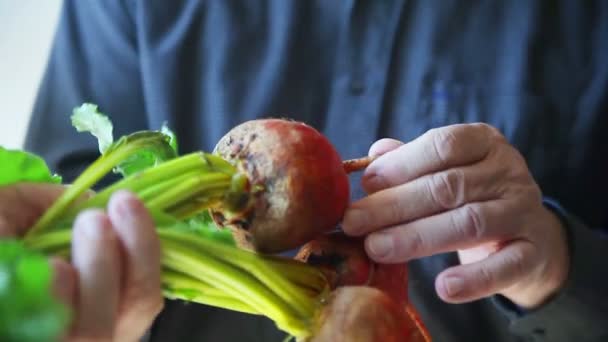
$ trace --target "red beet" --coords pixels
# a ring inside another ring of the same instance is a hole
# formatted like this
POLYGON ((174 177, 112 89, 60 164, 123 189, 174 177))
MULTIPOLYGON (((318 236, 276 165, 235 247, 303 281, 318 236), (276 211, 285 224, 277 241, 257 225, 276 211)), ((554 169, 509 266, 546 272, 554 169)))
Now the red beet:
POLYGON ((245 122, 235 127, 218 142, 215 152, 236 166, 249 180, 250 192, 243 210, 231 213, 212 211, 214 218, 219 225, 233 228, 237 239, 241 245, 261 252, 273 253, 286 251, 297 247, 334 228, 342 218, 349 200, 349 182, 340 156, 328 139, 312 127, 300 122, 281 119, 262 119, 245 122))
POLYGON ((419 342, 426 341, 419 337, 418 329, 409 319, 405 310, 391 299, 387 294, 375 288, 362 286, 348 286, 335 289, 317 319, 318 326, 313 329, 313 335, 307 342, 419 342))
MULTIPOLYGON (((390 314, 394 315, 406 315, 405 319, 400 323, 407 332, 407 338, 400 341, 413 342, 431 341, 430 336, 418 313, 408 300, 408 270, 407 263, 395 264, 378 264, 369 259, 365 251, 363 238, 345 236, 342 232, 333 232, 324 235, 304 245, 296 256, 296 259, 316 266, 323 270, 330 283, 331 288, 336 290, 345 287, 367 287, 379 290, 387 296, 391 302, 401 308, 402 312, 390 314)), ((370 303, 374 305, 383 305, 380 303, 370 303)), ((380 319, 387 318, 380 315, 380 319)), ((366 325, 362 321, 360 325, 366 325)), ((374 341, 372 340, 360 340, 364 341, 374 341)), ((370 328, 366 328, 369 333, 370 328)))
POLYGON ((396 264, 377 264, 368 257, 365 251, 363 238, 347 236, 341 232, 333 232, 319 237, 303 246, 295 258, 316 266, 323 270, 333 288, 352 285, 366 285, 377 288, 389 294, 392 299, 398 303, 405 304, 408 299, 408 271, 406 263, 396 264))
POLYGON ((362 239, 348 237, 342 233, 338 232, 333 232, 318 237, 301 247, 295 258, 295 259, 315 266, 323 271, 328 281, 331 288, 339 287, 349 285, 364 285, 370 282, 374 272, 374 266, 362 247, 362 239))

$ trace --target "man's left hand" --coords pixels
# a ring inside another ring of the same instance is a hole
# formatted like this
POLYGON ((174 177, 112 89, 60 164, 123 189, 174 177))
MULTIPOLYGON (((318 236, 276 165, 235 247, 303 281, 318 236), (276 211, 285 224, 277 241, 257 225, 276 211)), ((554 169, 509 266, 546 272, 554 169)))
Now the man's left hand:
POLYGON ((388 139, 379 140, 370 148, 370 155, 378 157, 364 172, 362 185, 370 195, 351 205, 344 218, 343 229, 348 234, 357 236, 366 235, 366 249, 371 258, 382 263, 400 262, 446 252, 457 251, 462 264, 445 270, 437 276, 435 285, 438 295, 447 302, 459 304, 500 293, 521 307, 532 308, 541 304, 560 289, 567 278, 569 258, 565 231, 559 219, 543 205, 541 191, 531 175, 524 159, 495 128, 484 124, 462 124, 433 129, 407 144, 388 139))

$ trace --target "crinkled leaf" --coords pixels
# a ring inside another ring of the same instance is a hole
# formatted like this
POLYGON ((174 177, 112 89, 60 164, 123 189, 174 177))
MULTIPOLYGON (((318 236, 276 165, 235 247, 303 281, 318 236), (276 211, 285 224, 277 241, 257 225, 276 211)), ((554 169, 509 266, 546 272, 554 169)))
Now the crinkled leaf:
POLYGON ((169 128, 166 123, 164 123, 161 128, 160 132, 170 137, 169 143, 171 147, 175 152, 177 155, 178 153, 178 144, 177 137, 174 132, 170 129, 169 128))
POLYGON ((134 173, 156 165, 177 156, 177 140, 175 134, 164 124, 160 131, 153 131, 149 130, 137 132, 122 137, 114 142, 113 135, 113 126, 111 121, 105 114, 98 111, 98 106, 94 104, 86 103, 74 109, 72 117, 72 125, 76 128, 78 132, 89 132, 98 139, 99 149, 103 156, 115 151, 120 148, 127 148, 128 146, 141 145, 138 151, 117 165, 114 169, 114 173, 119 173, 125 177, 134 173))
POLYGON ((18 241, 12 240, 0 240, 0 341, 50 341, 57 340, 68 324, 69 316, 67 308, 52 297, 51 292, 51 282, 52 274, 50 265, 44 256, 28 250, 18 241))
POLYGON ((44 160, 38 156, 28 152, 20 150, 10 150, 0 147, 0 186, 21 182, 61 183, 62 180, 60 176, 52 174, 44 160))
POLYGON ((176 157, 177 155, 175 151, 170 145, 171 137, 160 132, 154 131, 141 131, 122 138, 115 143, 111 147, 107 152, 120 148, 128 144, 140 144, 144 147, 120 163, 115 167, 114 171, 121 174, 126 177, 132 174, 157 165, 163 162, 176 157))
POLYGON ((228 229, 224 229, 220 228, 216 225, 207 211, 205 211, 193 217, 178 223, 172 226, 171 229, 186 231, 201 237, 211 240, 223 243, 227 245, 237 246, 231 231, 228 229))
POLYGON ((98 111, 98 106, 94 104, 84 103, 79 107, 75 108, 71 117, 72 125, 76 128, 78 132, 89 132, 98 139, 99 150, 103 155, 113 142, 113 125, 107 116, 98 111))

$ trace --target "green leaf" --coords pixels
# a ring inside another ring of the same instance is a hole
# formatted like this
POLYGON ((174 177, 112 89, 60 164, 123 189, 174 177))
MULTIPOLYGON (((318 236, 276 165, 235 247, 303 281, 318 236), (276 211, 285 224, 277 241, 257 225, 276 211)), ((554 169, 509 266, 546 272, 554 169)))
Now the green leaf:
POLYGON ((113 125, 107 116, 98 111, 98 106, 94 104, 84 103, 79 107, 75 108, 71 117, 72 125, 76 128, 78 132, 89 132, 98 139, 99 150, 103 155, 113 142, 113 125))
POLYGON ((205 211, 195 216, 180 222, 170 227, 172 229, 186 231, 204 239, 220 242, 227 245, 237 246, 231 231, 228 229, 224 229, 220 228, 216 225, 207 211, 205 211))
POLYGON ((38 156, 22 150, 10 150, 0 147, 0 176, 0 186, 21 182, 61 183, 62 180, 60 176, 52 174, 44 160, 38 156))
POLYGON ((50 341, 57 340, 69 323, 69 313, 66 307, 53 298, 51 294, 51 285, 52 273, 50 265, 44 256, 26 249, 18 240, 0 240, 0 341, 50 341))
POLYGON ((178 153, 178 143, 177 138, 174 132, 168 128, 167 124, 163 123, 162 127, 160 132, 170 137, 169 143, 171 147, 175 152, 177 155, 178 153))
POLYGON ((175 151, 170 145, 171 137, 160 132, 154 131, 141 131, 123 137, 111 146, 106 153, 110 153, 111 151, 126 147, 126 145, 133 145, 137 144, 144 147, 120 163, 114 168, 114 172, 119 173, 126 177, 132 174, 157 165, 165 161, 175 158, 177 155, 175 151))
POLYGON ((122 137, 114 142, 113 135, 113 126, 111 121, 105 114, 98 111, 98 106, 94 104, 84 103, 79 107, 75 108, 71 117, 73 126, 80 132, 89 132, 98 139, 99 149, 102 155, 106 155, 121 148, 125 148, 128 145, 148 145, 117 165, 114 169, 114 173, 120 173, 124 177, 147 168, 155 166, 162 162, 173 158, 177 156, 177 139, 174 133, 164 124, 160 131, 155 131, 149 130, 137 132, 122 137))
POLYGON ((190 301, 195 298, 199 297, 203 295, 200 291, 195 289, 179 288, 172 287, 168 285, 163 285, 163 294, 166 298, 171 299, 179 299, 183 300, 190 301))

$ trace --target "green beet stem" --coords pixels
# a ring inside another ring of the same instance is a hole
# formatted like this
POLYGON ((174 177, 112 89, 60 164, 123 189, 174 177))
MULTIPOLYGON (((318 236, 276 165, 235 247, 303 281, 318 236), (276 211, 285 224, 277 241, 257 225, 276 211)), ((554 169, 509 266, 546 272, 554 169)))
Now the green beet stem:
MULTIPOLYGON (((299 283, 312 284, 323 288, 318 280, 323 278, 322 274, 311 266, 292 260, 282 260, 277 257, 260 255, 202 237, 191 232, 159 227, 158 232, 162 245, 163 284, 167 298, 178 298, 252 314, 261 313, 275 321, 279 328, 296 336, 302 336, 306 334, 316 311, 322 291, 314 290, 307 286, 300 286, 299 283), (295 274, 301 275, 294 280, 290 278, 295 274), (311 277, 305 279, 303 275, 311 277)), ((27 247, 50 255, 69 253, 72 232, 69 228, 41 234, 25 242, 27 247)))
MULTIPOLYGON (((114 183, 89 199, 67 210, 65 214, 61 215, 63 220, 68 221, 72 221, 81 210, 96 207, 100 208, 105 206, 114 192, 122 189, 131 191, 137 194, 144 202, 153 198, 173 188, 181 183, 198 175, 209 174, 224 175, 218 185, 222 190, 226 188, 224 178, 230 179, 236 171, 232 166, 219 157, 200 152, 196 152, 167 161, 155 167, 146 169, 114 183)), ((216 184, 208 183, 211 188, 216 184)))
POLYGON ((185 180, 164 192, 159 194, 155 197, 151 198, 147 201, 147 206, 152 210, 164 210, 173 206, 174 203, 178 203, 189 199, 198 194, 202 196, 204 191, 211 190, 216 190, 215 192, 221 198, 230 185, 230 176, 219 173, 201 173, 185 180))
MULTIPOLYGON (((292 282, 288 280, 282 272, 285 267, 280 263, 274 263, 269 259, 262 258, 257 254, 223 245, 217 244, 201 239, 189 239, 188 236, 181 233, 169 230, 163 230, 159 232, 161 237, 165 239, 173 239, 183 245, 192 245, 192 250, 206 250, 210 254, 217 258, 221 259, 225 262, 246 270, 254 276, 265 285, 269 287, 289 305, 293 311, 298 313, 302 318, 308 318, 312 317, 317 307, 316 298, 312 298, 308 295, 308 291, 304 291, 292 282)), ((314 285, 314 278, 321 277, 320 272, 314 275, 312 279, 314 285)), ((302 268, 310 267, 302 264, 302 268)), ((298 262, 294 261, 294 265, 298 262)))
POLYGON ((256 311, 262 312, 276 323, 278 327, 288 332, 300 335, 307 330, 307 324, 292 312, 290 307, 270 289, 265 286, 243 270, 219 261, 214 258, 191 249, 180 248, 180 244, 163 237, 163 265, 173 268, 198 279, 201 278, 222 288, 229 294, 237 298, 246 298, 256 311))
POLYGON ((165 143, 165 136, 161 134, 154 134, 150 134, 140 135, 136 138, 120 146, 95 160, 53 204, 41 217, 26 234, 25 240, 43 231, 54 223, 78 198, 91 188, 117 165, 132 155, 141 150, 149 149, 150 147, 165 143))
POLYGON ((133 191, 140 197, 153 216, 162 247, 163 293, 169 298, 182 299, 242 312, 265 315, 274 321, 279 328, 294 336, 307 336, 322 296, 328 289, 327 281, 321 271, 309 265, 296 261, 249 252, 188 230, 169 228, 181 220, 201 212, 211 206, 221 205, 228 210, 240 211, 248 204, 250 197, 248 180, 244 175, 238 174, 234 166, 218 156, 199 152, 172 159, 155 166, 131 175, 111 185, 89 199, 73 205, 77 199, 120 163, 141 150, 166 143, 164 136, 159 134, 140 134, 124 141, 91 164, 35 224, 24 239, 25 246, 49 255, 61 255, 69 257, 73 222, 78 213, 86 208, 106 206, 112 194, 121 189, 133 191))
POLYGON ((212 306, 245 313, 260 315, 259 311, 254 310, 250 305, 242 301, 227 294, 222 290, 215 287, 199 279, 195 279, 187 275, 164 268, 162 273, 163 293, 165 297, 172 299, 178 299, 212 306))
POLYGON ((224 193, 223 191, 213 190, 209 190, 202 193, 196 198, 186 201, 181 202, 173 206, 166 209, 166 212, 179 220, 185 220, 200 213, 209 208, 221 206, 222 202, 221 197, 224 193))

